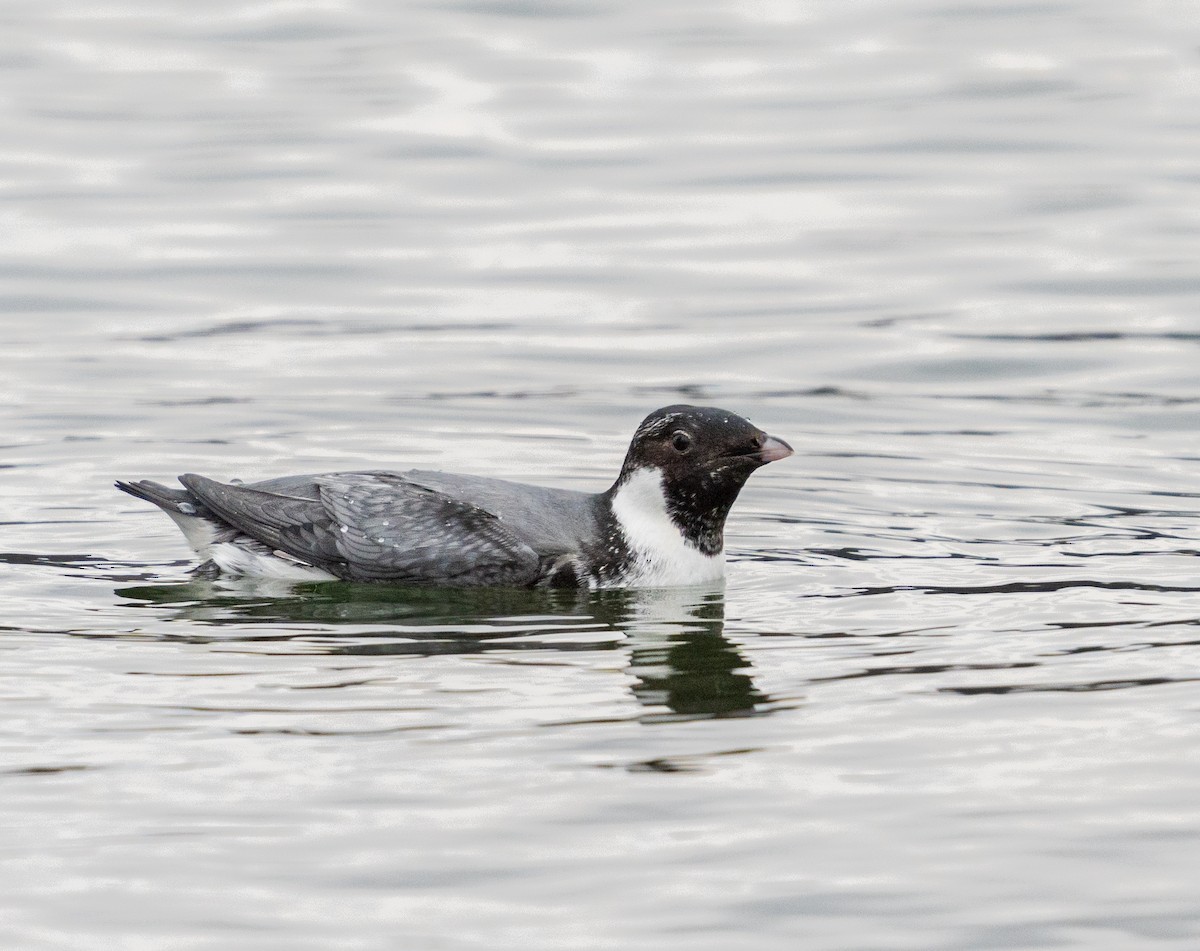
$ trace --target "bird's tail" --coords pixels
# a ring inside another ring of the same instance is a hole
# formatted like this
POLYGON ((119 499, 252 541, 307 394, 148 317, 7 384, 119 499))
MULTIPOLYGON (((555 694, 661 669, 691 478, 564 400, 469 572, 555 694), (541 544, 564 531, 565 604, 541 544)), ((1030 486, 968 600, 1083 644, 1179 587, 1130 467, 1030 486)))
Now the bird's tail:
POLYGON ((190 494, 183 489, 173 489, 149 480, 143 480, 134 482, 116 481, 115 487, 135 497, 152 503, 170 513, 195 514, 197 509, 190 494))

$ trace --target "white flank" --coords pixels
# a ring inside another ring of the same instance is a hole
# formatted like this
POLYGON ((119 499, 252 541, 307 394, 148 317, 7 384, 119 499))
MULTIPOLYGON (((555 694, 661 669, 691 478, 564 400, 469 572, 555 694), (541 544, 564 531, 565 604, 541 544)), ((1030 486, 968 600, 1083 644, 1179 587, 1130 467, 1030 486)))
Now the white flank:
POLYGON ((206 554, 225 573, 254 577, 294 581, 313 581, 336 580, 336 576, 322 569, 292 559, 285 554, 261 553, 240 546, 235 542, 226 542, 211 546, 206 554))
POLYGON ((216 528, 210 520, 192 515, 183 514, 170 508, 164 508, 163 511, 172 519, 183 534, 190 547, 203 558, 207 558, 216 536, 216 528))
POLYGON ((613 497, 612 508, 633 554, 633 563, 624 584, 632 586, 659 587, 685 586, 711 583, 724 578, 724 558, 722 553, 708 556, 686 541, 668 514, 660 469, 647 467, 635 471, 613 497))
POLYGON ((296 560, 285 554, 268 553, 263 545, 259 551, 239 545, 236 541, 216 542, 217 529, 210 520, 164 509, 180 529, 191 548, 203 559, 210 559, 226 574, 294 581, 336 580, 336 576, 324 570, 296 560))

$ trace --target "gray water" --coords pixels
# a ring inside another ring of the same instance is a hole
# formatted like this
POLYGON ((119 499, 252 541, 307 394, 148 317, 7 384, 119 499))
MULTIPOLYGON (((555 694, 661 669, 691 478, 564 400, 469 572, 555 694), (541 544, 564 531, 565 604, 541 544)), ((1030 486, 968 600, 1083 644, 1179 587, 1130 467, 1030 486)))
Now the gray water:
POLYGON ((1200 533, 1200 6, 1169 2, 522 2, 5 2, 0 17, 0 948, 207 951, 542 949, 1188 949, 1200 948, 1200 584, 1195 576, 1200 533), (382 466, 448 468, 580 489, 608 485, 635 423, 656 405, 708 402, 746 415, 799 450, 753 477, 731 518, 725 589, 544 594, 194 583, 188 551, 168 519, 111 488, 113 478, 243 477, 382 466))

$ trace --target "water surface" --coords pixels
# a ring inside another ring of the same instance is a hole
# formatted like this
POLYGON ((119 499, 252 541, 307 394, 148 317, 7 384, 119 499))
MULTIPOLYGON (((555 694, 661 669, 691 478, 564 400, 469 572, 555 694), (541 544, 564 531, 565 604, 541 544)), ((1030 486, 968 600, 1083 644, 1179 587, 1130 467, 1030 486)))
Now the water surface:
POLYGON ((1187 949, 1200 942, 1198 509, 1200 386, 1197 16, 1188 5, 1099 2, 625 3, 140 3, 110 6, 43 0, 0 11, 0 361, 0 886, 0 945, 24 949, 714 949, 1187 949), (730 521, 728 582, 722 589, 584 593, 404 591, 369 585, 201 584, 170 521, 110 487, 114 478, 243 477, 382 466, 442 468, 593 490, 609 484, 638 419, 679 400, 726 406, 794 444, 797 455, 754 475, 730 521))

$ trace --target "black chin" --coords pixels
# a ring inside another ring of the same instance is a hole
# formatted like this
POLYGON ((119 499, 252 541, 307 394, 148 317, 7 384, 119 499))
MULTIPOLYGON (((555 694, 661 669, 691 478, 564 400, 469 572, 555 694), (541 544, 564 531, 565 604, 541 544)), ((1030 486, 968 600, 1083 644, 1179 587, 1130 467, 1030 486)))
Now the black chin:
POLYGON ((712 468, 714 472, 731 468, 743 468, 748 472, 766 463, 757 452, 751 453, 741 453, 720 457, 712 468))

